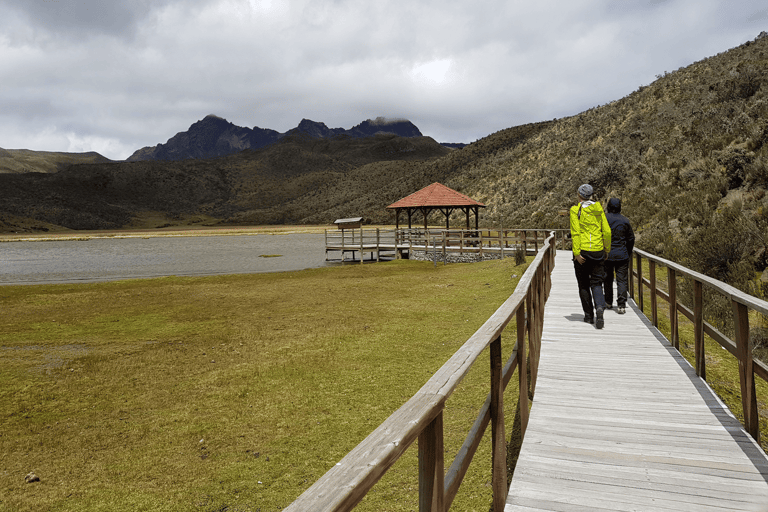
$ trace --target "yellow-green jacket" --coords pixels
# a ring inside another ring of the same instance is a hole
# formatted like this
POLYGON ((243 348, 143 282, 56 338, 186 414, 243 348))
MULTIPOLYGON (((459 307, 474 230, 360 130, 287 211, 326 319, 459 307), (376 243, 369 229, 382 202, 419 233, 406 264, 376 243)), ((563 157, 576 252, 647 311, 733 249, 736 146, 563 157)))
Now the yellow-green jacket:
POLYGON ((579 255, 583 251, 609 251, 611 246, 611 231, 601 204, 599 202, 587 201, 571 206, 570 213, 570 227, 573 245, 573 250, 574 256, 579 255))

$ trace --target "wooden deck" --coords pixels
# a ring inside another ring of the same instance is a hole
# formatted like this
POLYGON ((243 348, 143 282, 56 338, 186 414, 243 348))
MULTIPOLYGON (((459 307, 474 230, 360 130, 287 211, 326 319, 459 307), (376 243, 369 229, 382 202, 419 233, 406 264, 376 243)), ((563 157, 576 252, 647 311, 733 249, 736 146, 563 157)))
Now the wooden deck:
MULTIPOLYGON (((412 252, 427 253, 429 259, 445 261, 447 253, 474 255, 482 259, 484 254, 498 257, 511 256, 516 247, 520 246, 529 254, 536 254, 551 230, 538 229, 493 231, 487 230, 452 230, 434 229, 425 231, 420 229, 384 229, 374 228, 366 229, 359 228, 340 230, 325 230, 326 260, 351 261, 363 262, 367 253, 370 261, 403 257, 408 258, 412 252), (335 259, 328 255, 332 253, 339 253, 335 259), (349 254, 352 260, 346 259, 349 254)), ((560 233, 560 245, 565 243, 564 236, 565 230, 553 230, 560 233)))
POLYGON ((531 415, 504 511, 768 511, 768 458, 706 384, 696 376, 694 369, 640 313, 630 299, 626 315, 618 315, 615 310, 606 310, 604 330, 584 323, 569 250, 557 252, 551 295, 546 305, 539 369, 531 415))

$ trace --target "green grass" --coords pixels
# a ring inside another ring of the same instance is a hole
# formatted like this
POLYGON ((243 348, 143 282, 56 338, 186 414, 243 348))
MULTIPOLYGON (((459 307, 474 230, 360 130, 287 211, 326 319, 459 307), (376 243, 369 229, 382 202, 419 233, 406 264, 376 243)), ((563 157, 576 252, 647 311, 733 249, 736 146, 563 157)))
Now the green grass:
MULTIPOLYGON (((137 510, 168 511, 275 511, 283 509, 414 394, 512 292, 523 270, 511 259, 467 265, 434 266, 430 263, 402 261, 285 273, 196 278, 167 278, 77 285, 4 286, 0 292, 0 511, 137 510), (23 479, 32 470, 41 480, 28 485, 23 479)), ((450 464, 488 391, 488 358, 483 356, 445 406, 446 465, 450 464)), ((418 505, 418 475, 415 444, 363 501, 357 510, 415 510, 418 505)), ((454 510, 487 510, 490 502, 490 452, 487 438, 454 504, 454 510)), ((507 431, 511 432, 516 396, 515 377, 507 390, 507 431)), ((510 355, 515 336, 504 334, 504 358, 510 355)))

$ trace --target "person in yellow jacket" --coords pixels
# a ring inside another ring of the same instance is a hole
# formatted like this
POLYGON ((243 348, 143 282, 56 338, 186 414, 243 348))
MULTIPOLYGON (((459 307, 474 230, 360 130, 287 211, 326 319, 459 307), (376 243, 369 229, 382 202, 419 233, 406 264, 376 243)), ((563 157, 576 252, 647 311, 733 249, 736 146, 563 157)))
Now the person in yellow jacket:
POLYGON ((578 188, 578 203, 570 208, 570 228, 573 245, 574 265, 579 291, 580 298, 585 315, 584 321, 588 323, 595 323, 596 329, 602 329, 604 325, 604 311, 606 307, 602 286, 605 274, 604 261, 611 248, 611 231, 601 204, 592 200, 593 190, 592 185, 584 184, 578 188))

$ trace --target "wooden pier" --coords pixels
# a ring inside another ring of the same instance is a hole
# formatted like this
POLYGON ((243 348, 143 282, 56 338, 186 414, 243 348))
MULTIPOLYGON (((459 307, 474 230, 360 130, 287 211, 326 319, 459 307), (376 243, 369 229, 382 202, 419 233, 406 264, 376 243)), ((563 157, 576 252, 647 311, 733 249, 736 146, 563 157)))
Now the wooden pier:
MULTIPOLYGON (((527 254, 535 254, 544 243, 546 237, 552 230, 536 229, 518 230, 484 230, 404 229, 359 228, 353 229, 325 230, 326 261, 349 261, 364 262, 367 256, 369 261, 376 261, 396 259, 408 259, 416 252, 421 252, 428 260, 445 262, 449 260, 448 255, 466 256, 470 259, 500 258, 513 256, 513 252, 520 248, 527 254)), ((566 230, 555 230, 559 236, 556 243, 564 248, 566 243, 566 230)))
POLYGON ((604 330, 583 322, 570 253, 558 252, 551 293, 546 305, 538 375, 530 418, 504 512, 609 510, 614 511, 768 511, 768 457, 696 371, 653 326, 630 299, 625 316, 611 310, 606 311, 604 330))
POLYGON ((609 309, 602 331, 583 321, 570 251, 555 251, 555 234, 550 235, 526 270, 512 295, 412 397, 291 504, 286 511, 351 511, 412 444, 418 448, 419 511, 441 512, 449 511, 483 436, 490 435, 492 466, 477 469, 490 475, 491 509, 497 512, 688 511, 768 512, 768 458, 760 445, 759 414, 755 378, 768 379, 768 366, 753 356, 749 333, 751 315, 768 315, 768 303, 715 280, 639 250, 630 288, 633 295, 623 316, 609 309), (453 462, 445 460, 444 438, 445 403, 482 353, 490 356, 489 393, 453 462), (737 358, 744 424, 740 422, 706 383, 705 334, 737 358), (729 339, 704 320, 703 286, 731 301, 736 339, 729 339), (512 414, 511 399, 520 414, 523 442, 509 490, 507 484, 505 416, 512 414), (677 350, 678 313, 692 320, 695 333, 695 364, 691 365, 677 350), (673 340, 669 341, 658 331, 659 298, 667 301, 673 340), (680 304, 676 291, 677 277, 687 279, 693 287, 693 308, 680 304), (501 333, 517 339, 513 353, 501 357, 501 333), (661 290, 656 279, 656 265, 667 269, 667 290, 661 290), (503 394, 515 374, 518 382, 517 397, 503 394), (650 317, 643 315, 644 289, 650 297, 650 317), (642 274, 642 258, 648 261, 648 277, 642 274), (509 323, 516 328, 505 332, 509 323))

